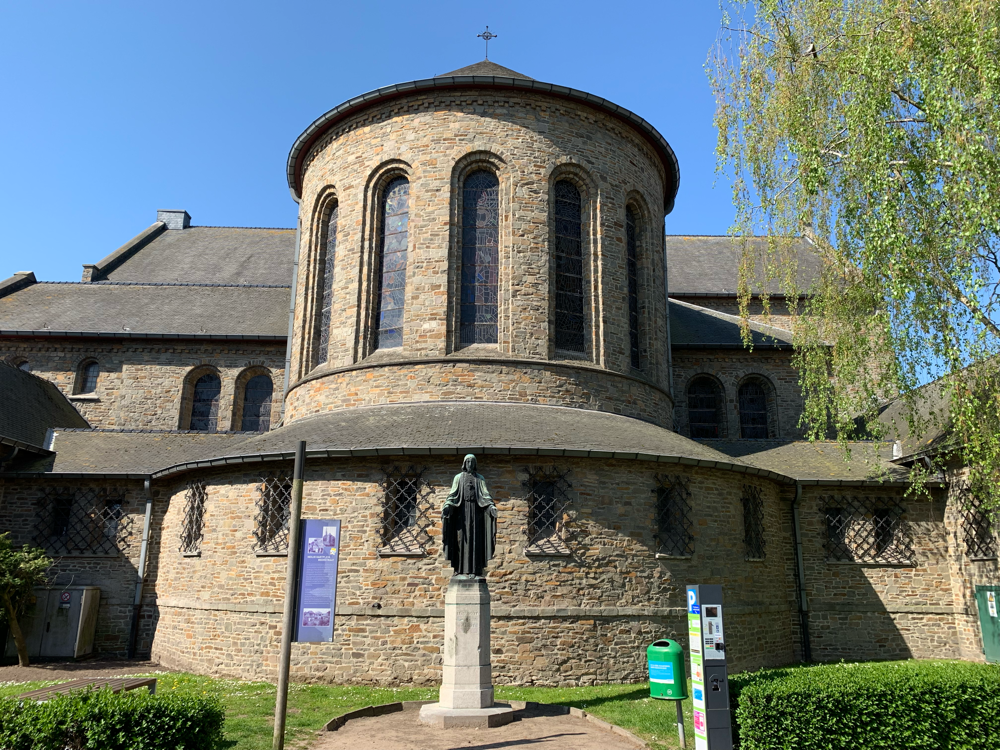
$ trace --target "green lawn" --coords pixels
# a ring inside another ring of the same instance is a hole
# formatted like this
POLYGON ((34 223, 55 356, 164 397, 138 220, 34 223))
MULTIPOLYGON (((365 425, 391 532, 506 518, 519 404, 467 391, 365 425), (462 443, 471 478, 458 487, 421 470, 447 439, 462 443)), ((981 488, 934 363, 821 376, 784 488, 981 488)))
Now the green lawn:
MULTIPOLYGON (((658 750, 677 748, 676 711, 671 702, 650 699, 647 683, 570 688, 511 687, 497 686, 497 699, 522 700, 577 707, 629 730, 649 741, 658 750)), ((270 750, 276 687, 268 683, 210 678, 191 674, 173 673, 149 675, 158 677, 157 692, 216 695, 221 699, 226 709, 225 731, 233 750, 270 750)), ((308 746, 319 728, 333 717, 355 708, 404 700, 431 700, 437 697, 437 688, 382 688, 291 684, 289 692, 289 713, 287 721, 286 748, 300 748, 308 746)), ((16 695, 27 690, 48 685, 53 682, 30 682, 26 683, 0 683, 0 697, 16 695)), ((691 722, 691 699, 684 702, 689 747, 693 746, 693 728, 691 722)))

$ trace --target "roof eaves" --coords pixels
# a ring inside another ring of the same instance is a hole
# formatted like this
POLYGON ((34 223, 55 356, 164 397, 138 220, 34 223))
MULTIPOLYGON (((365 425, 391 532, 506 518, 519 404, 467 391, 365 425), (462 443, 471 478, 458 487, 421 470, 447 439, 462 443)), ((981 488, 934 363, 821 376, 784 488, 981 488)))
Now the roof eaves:
POLYGON ((287 341, 287 334, 227 334, 205 333, 156 333, 125 331, 110 332, 92 331, 55 331, 46 329, 40 330, 6 330, 0 329, 0 337, 25 338, 43 337, 70 338, 123 339, 159 339, 182 340, 241 340, 264 341, 287 341))

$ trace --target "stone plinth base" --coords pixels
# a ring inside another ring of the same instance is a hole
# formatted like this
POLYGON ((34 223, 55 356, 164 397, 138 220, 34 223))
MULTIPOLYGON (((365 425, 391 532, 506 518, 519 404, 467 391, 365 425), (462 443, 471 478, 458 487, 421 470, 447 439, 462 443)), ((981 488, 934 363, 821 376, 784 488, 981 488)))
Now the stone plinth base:
POLYGON ((453 576, 445 593, 445 638, 441 686, 439 699, 441 707, 449 709, 487 709, 493 706, 494 698, 491 677, 490 644, 490 597, 485 578, 468 576, 453 576))
POLYGON ((487 708, 463 709, 456 709, 444 707, 440 702, 421 707, 419 718, 421 723, 440 728, 493 728, 502 726, 511 722, 514 717, 514 709, 507 704, 496 704, 487 708))

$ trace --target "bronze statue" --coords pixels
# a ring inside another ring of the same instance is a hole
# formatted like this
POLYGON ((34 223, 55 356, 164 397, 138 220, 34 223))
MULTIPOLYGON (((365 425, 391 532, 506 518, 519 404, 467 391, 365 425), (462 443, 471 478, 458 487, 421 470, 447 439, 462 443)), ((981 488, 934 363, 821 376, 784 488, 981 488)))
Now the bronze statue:
POLYGON ((483 476, 476 472, 477 463, 474 455, 468 453, 463 462, 463 471, 455 476, 451 490, 442 509, 443 529, 443 551, 457 575, 481 577, 488 561, 492 558, 495 550, 497 509, 489 493, 483 476))

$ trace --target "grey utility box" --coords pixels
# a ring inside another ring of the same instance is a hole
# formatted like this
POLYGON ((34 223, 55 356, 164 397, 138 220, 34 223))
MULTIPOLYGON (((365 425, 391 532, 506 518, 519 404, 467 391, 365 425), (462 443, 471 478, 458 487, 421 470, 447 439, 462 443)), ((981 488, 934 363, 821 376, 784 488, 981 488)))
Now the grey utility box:
MULTIPOLYGON (((92 653, 94 648, 94 636, 100 598, 100 588, 92 586, 71 586, 63 588, 35 588, 36 604, 18 620, 27 643, 30 658, 79 658, 92 653)), ((13 635, 9 633, 5 650, 5 657, 17 657, 13 635)))

